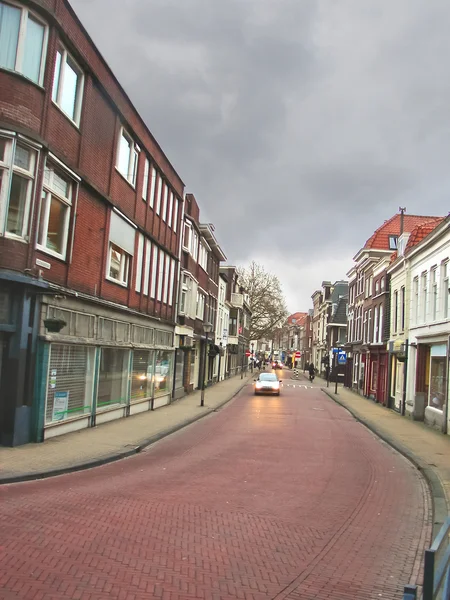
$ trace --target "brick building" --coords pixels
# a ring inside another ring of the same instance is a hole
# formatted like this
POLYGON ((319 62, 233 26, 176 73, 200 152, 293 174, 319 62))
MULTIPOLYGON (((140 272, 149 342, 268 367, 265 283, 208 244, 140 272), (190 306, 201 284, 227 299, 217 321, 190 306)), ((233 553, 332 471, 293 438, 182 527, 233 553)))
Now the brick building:
POLYGON ((219 266, 226 258, 215 237, 213 224, 200 224, 200 210, 193 194, 186 194, 183 222, 183 233, 180 280, 180 296, 176 332, 176 347, 175 396, 179 397, 183 394, 202 387, 202 376, 205 371, 205 383, 209 385, 218 381, 218 375, 220 347, 216 342, 217 313, 219 289, 219 266), (208 343, 206 348, 206 333, 204 327, 205 322, 211 326, 208 332, 208 343), (204 360, 207 366, 203 369, 204 360))
MULTIPOLYGON (((11 34, 0 39, 0 443, 14 445, 50 437, 150 409, 170 402, 173 383, 174 337, 184 184, 137 112, 66 0, 0 1, 0 22, 11 34)), ((213 295, 206 280, 205 291, 213 295)))
POLYGON ((364 395, 384 404, 388 404, 388 383, 389 377, 388 344, 390 333, 390 275, 388 271, 392 254, 397 249, 399 239, 405 232, 410 232, 418 225, 436 221, 436 217, 396 214, 379 227, 354 257, 354 265, 349 272, 348 340, 347 344, 348 358, 346 374, 346 385, 364 395))

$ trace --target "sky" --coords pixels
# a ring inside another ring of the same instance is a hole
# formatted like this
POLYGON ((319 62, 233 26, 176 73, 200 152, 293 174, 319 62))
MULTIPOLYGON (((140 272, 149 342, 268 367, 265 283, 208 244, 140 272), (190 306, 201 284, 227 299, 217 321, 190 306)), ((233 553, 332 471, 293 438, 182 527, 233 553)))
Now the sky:
POLYGON ((312 308, 311 294, 326 280, 344 279, 354 256, 377 227, 405 206, 408 214, 447 215, 450 209, 450 81, 447 65, 450 54, 450 2, 444 0, 164 0, 70 0, 73 8, 191 193, 195 195, 201 210, 201 221, 214 223, 216 236, 230 264, 245 265, 254 259, 280 278, 290 312, 312 308))

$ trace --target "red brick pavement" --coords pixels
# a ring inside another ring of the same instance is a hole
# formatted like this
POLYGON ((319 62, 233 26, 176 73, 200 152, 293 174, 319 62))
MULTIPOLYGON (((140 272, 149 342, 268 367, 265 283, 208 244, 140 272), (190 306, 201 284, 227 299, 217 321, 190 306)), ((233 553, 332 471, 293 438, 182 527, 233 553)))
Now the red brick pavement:
POLYGON ((0 490, 0 599, 5 600, 154 600, 222 600, 241 599, 338 600, 401 599, 403 584, 419 581, 420 558, 431 533, 431 503, 426 485, 417 470, 316 389, 300 390, 286 387, 280 398, 252 397, 247 389, 225 409, 162 441, 136 457, 96 469, 39 482, 4 486, 0 490))

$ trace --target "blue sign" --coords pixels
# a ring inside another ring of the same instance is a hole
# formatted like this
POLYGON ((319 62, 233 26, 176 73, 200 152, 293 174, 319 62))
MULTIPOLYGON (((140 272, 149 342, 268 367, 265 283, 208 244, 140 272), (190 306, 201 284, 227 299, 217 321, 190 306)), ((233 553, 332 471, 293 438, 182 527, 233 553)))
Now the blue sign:
POLYGON ((347 356, 345 351, 340 351, 342 352, 339 352, 337 357, 337 361, 339 365, 345 365, 347 361, 347 356))

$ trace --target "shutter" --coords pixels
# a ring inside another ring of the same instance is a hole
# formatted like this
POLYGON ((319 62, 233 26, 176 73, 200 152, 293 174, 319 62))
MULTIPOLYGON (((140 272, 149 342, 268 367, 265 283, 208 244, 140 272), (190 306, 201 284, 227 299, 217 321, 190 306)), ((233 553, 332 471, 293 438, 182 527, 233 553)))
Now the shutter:
POLYGON ((60 421, 90 412, 91 408, 93 372, 94 368, 94 349, 83 346, 72 345, 52 344, 50 353, 49 374, 47 390, 46 423, 60 421), (68 394, 65 401, 64 394, 68 394), (55 394, 57 400, 55 405, 55 394))

